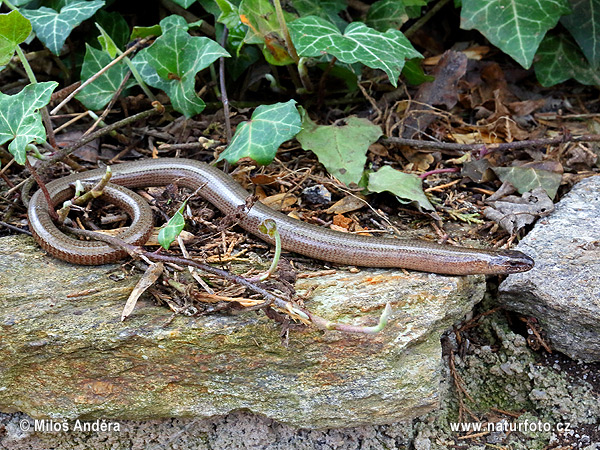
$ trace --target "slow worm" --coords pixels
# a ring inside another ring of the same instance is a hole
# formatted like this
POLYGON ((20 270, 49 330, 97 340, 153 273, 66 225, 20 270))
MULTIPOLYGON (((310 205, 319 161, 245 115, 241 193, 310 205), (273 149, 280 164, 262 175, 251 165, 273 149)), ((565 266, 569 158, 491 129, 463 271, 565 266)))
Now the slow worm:
MULTIPOLYGON (((263 240, 272 243, 270 238, 260 233, 259 224, 267 218, 274 219, 281 237, 283 248, 316 259, 342 264, 373 267, 396 267, 436 273, 460 275, 475 274, 504 274, 527 271, 533 267, 534 261, 523 253, 513 250, 484 250, 441 245, 419 240, 397 239, 349 234, 323 228, 291 218, 258 202, 247 211, 239 213, 246 203, 249 194, 230 177, 215 167, 194 160, 174 158, 163 158, 124 163, 112 167, 113 175, 104 195, 114 203, 126 210, 132 219, 132 225, 119 237, 132 244, 143 245, 152 231, 152 212, 146 202, 136 194, 122 187, 133 188, 174 184, 192 189, 199 189, 199 194, 226 214, 238 213, 240 226, 263 240)), ((50 219, 47 202, 39 189, 31 199, 28 210, 30 227, 37 242, 51 255, 72 263, 93 265, 115 262, 127 254, 102 242, 77 240, 64 234, 50 219)), ((47 187, 56 205, 73 196, 71 184, 77 180, 96 181, 105 173, 104 168, 71 175, 48 183, 47 187)))

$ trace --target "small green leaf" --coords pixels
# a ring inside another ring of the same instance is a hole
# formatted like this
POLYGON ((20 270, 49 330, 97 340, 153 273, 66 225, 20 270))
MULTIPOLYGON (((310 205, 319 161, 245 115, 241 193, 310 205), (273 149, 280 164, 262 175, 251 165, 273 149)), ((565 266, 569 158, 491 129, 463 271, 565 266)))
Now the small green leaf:
POLYGON ((558 173, 544 170, 522 167, 496 167, 492 169, 501 181, 511 183, 517 190, 521 194, 531 191, 536 188, 540 187, 545 190, 549 197, 553 199, 556 195, 559 186, 562 179, 562 175, 558 173))
POLYGON ((272 219, 266 219, 260 223, 258 227, 259 231, 264 234, 270 237, 270 238, 274 238, 275 235, 277 231, 277 227, 276 222, 272 219))
POLYGON ((529 68, 540 43, 548 30, 556 26, 561 16, 570 12, 568 0, 463 0, 463 6, 461 12, 461 28, 467 30, 476 29, 480 32, 493 44, 509 55, 525 68, 529 68))
POLYGON ((120 13, 116 12, 108 12, 102 9, 96 12, 94 19, 114 42, 115 46, 120 49, 123 49, 129 40, 130 30, 127 23, 120 13))
POLYGON ((383 32, 391 28, 399 29, 408 19, 405 9, 405 5, 402 1, 394 0, 379 0, 372 4, 367 14, 366 20, 366 24, 370 27, 383 32))
POLYGON ((38 110, 48 104, 53 91, 57 86, 58 82, 44 82, 25 86, 18 94, 10 96, 0 93, 0 145, 12 140, 7 149, 12 153, 19 164, 25 164, 27 146, 32 142, 43 143, 46 138, 46 133, 38 110))
POLYGON ((6 66, 14 54, 17 45, 25 41, 31 32, 32 28, 30 22, 19 11, 15 10, 5 14, 0 14, 0 66, 6 66))
POLYGON ((431 82, 435 80, 435 77, 428 75, 424 72, 421 64, 422 60, 421 58, 415 58, 407 61, 403 69, 402 73, 409 84, 416 85, 421 84, 425 82, 431 82))
POLYGON ((303 130, 298 134, 297 139, 305 150, 311 150, 317 155, 319 162, 327 168, 328 172, 347 185, 354 184, 358 185, 363 175, 369 145, 376 141, 382 134, 381 127, 372 124, 369 120, 355 117, 347 118, 344 125, 330 125, 326 126, 318 125, 311 121, 307 114, 303 116, 303 130))
POLYGON ((109 54, 110 58, 115 58, 119 49, 118 47, 110 36, 100 25, 101 24, 96 23, 96 27, 100 30, 100 34, 97 39, 101 46, 102 50, 109 54))
POLYGON ((285 103, 279 103, 272 105, 260 105, 253 113, 250 121, 244 122, 238 126, 230 144, 226 150, 220 155, 219 160, 224 159, 233 164, 243 157, 248 157, 259 164, 266 165, 271 163, 280 145, 284 142, 294 137, 301 129, 301 123, 300 116, 295 106, 296 100, 291 100, 285 103))
POLYGON ((570 4, 573 10, 572 14, 566 15, 561 18, 561 23, 566 27, 577 42, 589 62, 592 69, 598 69, 600 65, 600 0, 570 0, 570 4))
POLYGON ((219 8, 220 12, 219 16, 217 17, 217 21, 225 25, 229 30, 234 29, 238 27, 241 22, 239 15, 238 7, 233 4, 227 0, 215 0, 215 2, 219 8))
POLYGON ((376 172, 369 175, 368 190, 379 193, 386 191, 391 193, 397 196, 399 201, 405 203, 415 202, 419 208, 432 212, 435 212, 435 208, 431 204, 424 193, 422 187, 422 181, 418 176, 401 172, 385 165, 376 172))
POLYGON ((201 112, 205 106, 204 102, 195 93, 195 78, 197 73, 207 67, 220 57, 230 55, 220 45, 206 37, 190 36, 187 32, 187 24, 181 16, 169 16, 160 22, 163 34, 149 47, 139 52, 133 60, 135 66, 144 81, 150 85, 166 92, 172 102, 174 109, 182 113, 188 118, 201 112))
POLYGON ((161 26, 157 24, 149 27, 142 27, 138 26, 134 27, 130 36, 130 41, 137 39, 145 38, 151 36, 161 36, 162 32, 161 26))
MULTIPOLYGON (((98 78, 84 88, 76 95, 76 99, 83 103, 86 108, 93 110, 97 110, 103 108, 111 99, 117 91, 127 73, 128 69, 125 64, 121 62, 115 65, 109 69, 98 78)), ((86 52, 81 71, 81 79, 84 81, 90 78, 112 61, 111 56, 104 51, 96 49, 86 43, 86 52)))
POLYGON ((289 24, 292 39, 300 56, 315 57, 327 54, 337 57, 339 61, 349 64, 359 62, 371 68, 383 70, 388 76, 392 85, 397 86, 397 80, 407 58, 421 57, 420 53, 416 51, 406 37, 399 30, 391 29, 383 33, 368 27, 364 23, 356 22, 349 24, 342 35, 333 24, 319 17, 313 16, 307 16, 299 19, 289 24))
POLYGON ((160 229, 158 237, 158 242, 165 250, 169 249, 173 241, 175 241, 183 229, 185 225, 185 220, 183 216, 183 211, 187 202, 184 202, 179 209, 167 223, 160 229))
POLYGON ((60 13, 44 6, 34 10, 22 10, 23 15, 29 19, 37 36, 52 53, 59 55, 66 39, 74 28, 90 17, 105 4, 104 0, 95 0, 91 1, 75 1, 61 8, 60 13))

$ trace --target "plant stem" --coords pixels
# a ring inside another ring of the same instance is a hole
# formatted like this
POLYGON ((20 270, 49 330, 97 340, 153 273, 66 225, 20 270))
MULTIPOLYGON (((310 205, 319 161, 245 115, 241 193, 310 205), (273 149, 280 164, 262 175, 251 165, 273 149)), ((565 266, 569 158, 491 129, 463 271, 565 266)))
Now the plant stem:
POLYGON ((30 81, 32 84, 36 84, 37 80, 29 63, 25 55, 19 45, 17 45, 16 48, 16 52, 30 81))
POLYGON ((404 34, 408 38, 409 38, 428 21, 444 6, 451 0, 441 0, 436 4, 424 15, 411 26, 404 34))
POLYGON ((0 1, 0 4, 4 3, 9 9, 13 10, 17 10, 18 9, 7 0, 2 1, 4 2, 0 1))
MULTIPOLYGON (((231 143, 232 135, 230 116, 229 101, 226 88, 225 77, 225 61, 224 57, 219 57, 219 77, 221 96, 221 101, 223 105, 224 116, 226 128, 227 143, 231 143)), ((228 29, 225 25, 223 31, 220 41, 220 44, 224 49, 227 41, 228 29)))

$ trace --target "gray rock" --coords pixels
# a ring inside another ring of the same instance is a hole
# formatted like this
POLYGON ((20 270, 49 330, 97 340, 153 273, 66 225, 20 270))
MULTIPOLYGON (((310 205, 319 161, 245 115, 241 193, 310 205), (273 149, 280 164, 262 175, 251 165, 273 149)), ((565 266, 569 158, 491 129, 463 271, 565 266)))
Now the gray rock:
POLYGON ((519 244, 517 248, 535 259, 536 267, 528 272, 510 275, 500 286, 500 300, 509 308, 522 314, 535 317, 539 320, 553 347, 573 358, 589 362, 600 360, 600 263, 600 175, 580 181, 556 206, 556 210, 549 216, 539 221, 535 227, 519 244))
POLYGON ((215 315, 200 317, 178 316, 170 323, 171 311, 142 298, 127 322, 119 319, 126 298, 137 279, 116 265, 88 267, 70 265, 44 255, 29 237, 0 238, 0 412, 22 411, 35 418, 103 420, 133 420, 184 417, 206 418, 245 409, 294 426, 309 428, 341 427, 399 422, 435 409, 439 402, 439 384, 442 367, 440 334, 462 318, 484 294, 484 277, 453 277, 389 270, 363 270, 355 274, 341 270, 331 275, 298 280, 296 287, 300 294, 314 289, 306 305, 312 312, 334 321, 365 325, 374 325, 387 301, 394 309, 389 325, 378 335, 351 335, 334 331, 324 332, 312 328, 290 332, 289 347, 282 344, 279 325, 255 311, 235 316, 215 315))

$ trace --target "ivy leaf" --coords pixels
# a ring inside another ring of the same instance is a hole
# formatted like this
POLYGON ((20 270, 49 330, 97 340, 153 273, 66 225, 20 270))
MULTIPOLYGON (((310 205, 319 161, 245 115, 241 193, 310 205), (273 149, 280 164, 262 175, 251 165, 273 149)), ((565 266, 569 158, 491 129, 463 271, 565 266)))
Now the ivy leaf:
MULTIPOLYGON (((242 23, 248 27, 244 42, 251 44, 262 44, 263 55, 269 64, 276 65, 285 65, 293 63, 293 60, 288 53, 283 38, 283 34, 274 8, 268 0, 242 0, 239 7, 239 15, 242 23)), ((284 18, 289 22, 295 18, 291 14, 284 12, 284 18)))
POLYGON ((19 11, 15 10, 5 14, 0 14, 0 66, 6 66, 14 54, 16 47, 21 43, 25 41, 31 32, 32 27, 29 21, 19 12, 19 11))
POLYGON ((521 194, 532 191, 534 189, 540 187, 545 190, 549 197, 553 199, 556 195, 559 186, 563 176, 559 173, 546 170, 522 167, 496 167, 492 169, 501 181, 511 183, 517 190, 521 194))
POLYGON ((194 0, 172 0, 173 2, 182 7, 185 9, 186 9, 190 6, 196 1, 194 0))
POLYGON ((96 23, 96 27, 100 30, 100 34, 97 38, 100 45, 103 50, 108 53, 111 58, 115 58, 119 49, 117 45, 107 32, 103 29, 99 23, 96 23))
POLYGON ((224 159, 233 164, 243 157, 249 157, 257 163, 263 165, 271 163, 280 145, 284 142, 294 137, 301 129, 301 123, 300 116, 295 106, 296 100, 291 100, 287 102, 270 105, 262 105, 255 109, 250 121, 244 122, 238 126, 230 144, 226 150, 220 155, 219 160, 224 159))
POLYGON ((590 85, 600 85, 600 71, 592 69, 579 49, 570 37, 560 34, 558 35, 549 35, 542 41, 537 54, 538 60, 535 62, 534 67, 539 82, 544 86, 552 86, 572 78, 583 84, 590 85))
POLYGON ((132 31, 129 40, 131 41, 138 38, 145 38, 151 36, 160 36, 162 33, 161 25, 157 24, 152 26, 147 27, 135 26, 132 31))
POLYGON ((240 19, 238 9, 236 6, 227 0, 214 0, 214 3, 216 3, 219 9, 220 13, 217 18, 217 21, 224 24, 229 30, 234 29, 238 27, 241 22, 240 19))
POLYGON ((95 0, 91 1, 75 1, 65 6, 58 12, 45 6, 34 10, 22 10, 24 16, 30 20, 33 28, 37 36, 50 51, 58 56, 66 39, 74 28, 90 17, 105 4, 104 0, 95 0))
POLYGON ((347 7, 346 1, 342 0, 325 0, 321 1, 315 0, 294 0, 293 5, 301 17, 312 15, 323 18, 335 24, 341 32, 347 25, 347 22, 339 16, 339 12, 343 10, 347 7))
POLYGON ((421 57, 420 53, 416 51, 406 37, 399 30, 391 29, 383 33, 368 27, 364 23, 354 22, 348 25, 342 35, 333 24, 319 17, 309 16, 298 19, 289 24, 290 33, 299 55, 309 57, 318 57, 325 53, 336 57, 339 61, 349 64, 359 62, 371 68, 383 70, 388 76, 392 85, 397 86, 397 80, 407 58, 421 57))
POLYGON ((183 211, 187 202, 184 202, 175 214, 170 219, 160 230, 158 236, 158 242, 165 250, 169 249, 172 243, 179 235, 183 229, 185 225, 185 220, 183 216, 183 211))
POLYGON ((362 178, 367 158, 368 147, 380 137, 382 133, 381 128, 373 124, 367 119, 352 117, 346 119, 344 125, 318 125, 311 121, 307 114, 303 114, 303 130, 296 136, 304 149, 313 151, 317 156, 320 162, 327 168, 328 172, 347 185, 358 184, 362 178))
MULTIPOLYGON (((124 63, 119 63, 109 69, 98 78, 84 88, 76 95, 76 99, 83 103, 86 108, 93 110, 97 110, 103 108, 112 98, 119 88, 127 73, 128 69, 124 63)), ((104 51, 96 49, 86 43, 86 52, 81 71, 81 77, 82 81, 89 79, 101 69, 110 63, 112 59, 110 55, 104 51)))
POLYGON ((160 22, 162 34, 151 46, 139 52, 133 60, 134 65, 146 83, 167 93, 175 109, 188 117, 198 114, 204 109, 205 104, 195 93, 195 78, 197 73, 207 67, 220 57, 230 55, 220 45, 206 37, 190 36, 187 32, 187 24, 182 17, 173 15, 166 18, 160 22))
POLYGON ((0 145, 12 140, 7 149, 12 153, 19 164, 25 164, 27 146, 32 142, 43 143, 46 138, 46 133, 38 110, 48 104, 52 93, 57 86, 58 82, 44 82, 26 85, 19 93, 12 96, 0 93, 0 145))
POLYGON ((395 195, 403 203, 415 203, 420 210, 424 209, 436 215, 435 210, 427 198, 422 188, 422 181, 417 175, 401 172, 389 166, 384 166, 374 173, 369 173, 368 189, 372 192, 389 192, 395 195))
POLYGON ((577 42, 593 69, 598 69, 600 65, 600 25, 600 0, 571 0, 570 4, 573 10, 572 14, 567 15, 561 18, 561 23, 566 27, 577 42))
POLYGON ((421 84, 427 82, 431 82, 435 80, 435 77, 425 74, 421 64, 422 60, 421 58, 415 58, 407 61, 403 69, 402 73, 406 80, 409 84, 416 85, 421 84))
POLYGON ((556 26, 561 16, 570 12, 568 0, 463 0, 461 14, 461 28, 467 30, 476 29, 480 32, 493 44, 509 55, 525 68, 529 68, 540 43, 548 30, 556 26))
POLYGON ((366 24, 375 29, 381 31, 385 31, 391 28, 399 29, 408 19, 403 1, 395 0, 380 0, 376 2, 369 8, 366 19, 366 24))
POLYGON ((94 18, 96 20, 97 24, 111 39, 116 47, 120 49, 123 49, 129 40, 130 31, 127 23, 120 13, 114 12, 108 12, 100 9, 96 14, 94 18))

